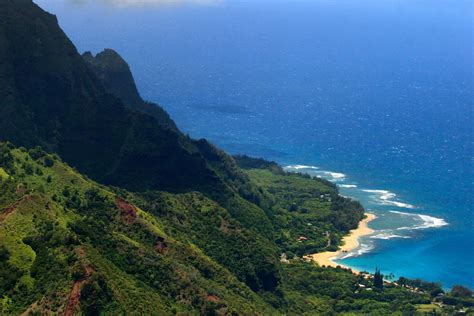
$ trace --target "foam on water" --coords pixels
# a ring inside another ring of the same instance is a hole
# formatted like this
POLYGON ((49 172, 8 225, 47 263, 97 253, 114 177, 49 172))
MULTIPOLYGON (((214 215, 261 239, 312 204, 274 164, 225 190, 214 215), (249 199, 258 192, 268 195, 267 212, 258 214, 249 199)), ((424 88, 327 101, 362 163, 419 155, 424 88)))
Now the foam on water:
POLYGON ((440 218, 433 217, 431 216, 418 214, 418 215, 424 222, 424 224, 420 226, 417 227, 417 229, 424 228, 433 228, 440 227, 444 226, 449 225, 444 219, 440 218))
POLYGON ((383 205, 389 205, 398 207, 400 208, 413 209, 417 208, 414 205, 406 203, 394 199, 398 196, 396 194, 387 190, 379 190, 365 189, 361 191, 368 193, 372 193, 374 198, 378 200, 379 203, 383 205))
POLYGON ((359 247, 349 252, 341 254, 337 260, 342 260, 361 256, 372 251, 376 246, 378 241, 397 239, 410 239, 412 237, 410 232, 421 229, 438 228, 449 224, 444 219, 422 214, 402 212, 393 210, 384 210, 384 208, 391 206, 406 209, 416 209, 414 205, 400 201, 397 197, 397 194, 388 190, 376 189, 358 189, 357 184, 345 184, 340 182, 347 180, 347 176, 343 173, 325 170, 321 170, 317 167, 313 166, 299 165, 291 165, 284 168, 291 172, 304 172, 312 176, 325 179, 338 184, 340 188, 354 190, 350 192, 366 195, 368 199, 375 204, 370 206, 375 213, 390 213, 397 217, 397 214, 402 220, 397 227, 399 220, 395 219, 390 220, 390 227, 381 229, 375 229, 373 234, 361 239, 359 247))
POLYGON ((305 171, 312 176, 325 179, 334 182, 338 182, 343 181, 346 179, 346 175, 342 173, 338 172, 322 170, 321 171, 319 167, 313 166, 304 165, 300 165, 296 164, 298 165, 289 165, 283 168, 286 170, 291 172, 292 171, 299 171, 297 172, 305 171))
POLYGON ((410 236, 400 235, 394 234, 393 231, 389 230, 385 231, 386 230, 378 230, 377 233, 370 236, 371 239, 378 239, 387 240, 397 238, 401 238, 406 239, 411 238, 410 236))
POLYGON ((369 193, 374 193, 380 196, 378 197, 383 200, 387 200, 395 197, 396 195, 396 194, 391 192, 387 190, 379 190, 365 189, 361 191, 363 191, 369 193))
POLYGON ((402 208, 413 209, 417 208, 413 205, 401 202, 396 201, 392 201, 388 200, 386 202, 387 205, 393 205, 402 208))
MULTIPOLYGON (((394 13, 393 1, 339 1, 336 9, 331 1, 277 1, 271 3, 268 18, 263 21, 257 18, 262 10, 268 10, 269 1, 226 1, 224 20, 220 8, 189 9, 187 5, 176 6, 171 10, 103 10, 102 1, 86 1, 88 6, 78 6, 71 1, 34 0, 56 15, 80 51, 100 51, 106 46, 115 48, 126 57, 134 73, 140 92, 146 99, 163 105, 183 131, 196 138, 206 138, 234 154, 246 154, 280 162, 302 162, 329 170, 347 171, 348 176, 337 184, 355 183, 366 189, 385 188, 401 195, 384 202, 357 188, 340 188, 343 193, 361 202, 365 208, 381 216, 369 225, 377 230, 390 229, 397 235, 417 234, 417 238, 389 240, 362 238, 361 243, 372 242, 380 251, 360 257, 351 263, 370 269, 377 265, 409 276, 444 282, 448 285, 467 282, 474 288, 474 271, 469 263, 473 261, 472 241, 472 181, 468 175, 472 161, 472 69, 471 42, 464 39, 472 37, 472 1, 405 1, 403 7, 404 24, 398 27, 399 15, 394 13), (391 213, 391 209, 444 217, 451 224, 440 228, 394 231, 397 227, 421 225, 424 221, 419 217, 406 217, 391 213), (244 107, 249 114, 234 115, 228 111, 192 111, 187 105, 207 104, 216 109, 244 107), (363 45, 357 40, 347 41, 347 49, 336 49, 348 34, 380 39, 376 50, 373 45, 363 45), (280 12, 288 12, 286 17, 293 26, 286 32, 267 32, 280 29, 280 12), (426 249, 409 265, 403 264, 414 249, 426 249), (193 67, 188 67, 190 55, 186 53, 195 50, 193 67), (394 53, 394 62, 387 64, 385 53, 394 53), (409 41, 400 41, 412 28, 423 31, 409 33, 409 41), (251 60, 241 53, 246 51, 256 52, 251 60), (185 36, 188 29, 197 30, 192 38, 185 36), (342 19, 347 22, 336 28, 330 26, 342 19), (204 41, 212 54, 200 50, 204 41), (416 205, 416 209, 405 208, 404 201, 416 205), (275 60, 289 61, 275 68, 275 60), (451 22, 439 29, 440 20, 451 22), (437 29, 436 37, 425 30, 437 29), (291 45, 280 50, 282 41, 291 45), (268 34, 263 42, 257 34, 268 34), (367 23, 382 26, 368 29, 367 23), (309 36, 317 40, 300 42, 309 36), (437 263, 426 267, 430 259, 437 263), (229 35, 239 40, 229 42, 229 35), (230 23, 237 27, 220 27, 230 23), (424 75, 428 68, 433 76, 424 75), (134 23, 137 19, 148 23, 134 23), (201 89, 196 89, 196 79, 201 89), (414 50, 412 43, 419 43, 414 50)), ((287 170, 305 172, 315 177, 319 169, 309 168, 287 170)), ((333 177, 320 174, 322 178, 334 181, 333 177)))
POLYGON ((418 222, 421 220, 421 223, 417 223, 415 225, 411 226, 405 226, 397 228, 397 230, 413 230, 433 228, 437 228, 449 225, 444 219, 422 214, 415 214, 403 212, 395 211, 390 211, 391 213, 398 214, 405 217, 412 217, 418 222))
POLYGON ((315 170, 319 169, 319 168, 315 166, 301 165, 288 165, 290 166, 286 166, 285 169, 294 169, 298 170, 305 169, 311 169, 315 170))
POLYGON ((374 249, 374 245, 371 243, 361 243, 359 247, 352 251, 345 253, 338 258, 338 260, 341 260, 353 257, 357 257, 362 255, 368 253, 374 249))
POLYGON ((346 179, 346 175, 342 173, 329 171, 318 171, 315 175, 317 176, 315 177, 322 178, 328 180, 332 182, 336 182, 343 181, 346 179))
POLYGON ((332 172, 327 172, 333 179, 337 181, 338 180, 343 180, 346 176, 346 175, 342 173, 332 172))

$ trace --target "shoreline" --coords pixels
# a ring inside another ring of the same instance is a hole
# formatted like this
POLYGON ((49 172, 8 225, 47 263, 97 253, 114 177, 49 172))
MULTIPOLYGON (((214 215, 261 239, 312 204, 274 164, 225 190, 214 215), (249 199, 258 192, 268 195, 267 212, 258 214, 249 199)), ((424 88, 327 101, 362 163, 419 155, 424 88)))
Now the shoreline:
POLYGON ((365 213, 367 217, 360 221, 358 227, 355 229, 351 230, 349 234, 343 238, 343 245, 339 247, 339 250, 335 251, 329 251, 307 255, 305 258, 309 259, 315 262, 321 266, 328 266, 335 267, 339 266, 344 268, 351 269, 355 273, 359 273, 361 272, 354 269, 344 265, 338 263, 334 261, 344 253, 349 252, 359 247, 360 243, 358 238, 372 234, 374 230, 368 227, 368 223, 372 221, 377 218, 374 214, 369 213, 365 213))

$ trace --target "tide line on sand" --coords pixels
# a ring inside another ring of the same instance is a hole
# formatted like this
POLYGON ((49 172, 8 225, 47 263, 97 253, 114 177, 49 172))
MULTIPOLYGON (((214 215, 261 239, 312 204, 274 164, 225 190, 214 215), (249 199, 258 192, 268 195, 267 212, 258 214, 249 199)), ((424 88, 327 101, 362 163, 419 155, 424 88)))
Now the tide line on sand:
MULTIPOLYGON (((340 266, 346 268, 350 268, 333 261, 339 258, 343 254, 354 250, 360 246, 359 238, 365 236, 372 234, 374 230, 368 227, 368 223, 373 220, 377 218, 374 214, 369 213, 365 213, 366 217, 361 221, 356 229, 351 230, 349 234, 343 238, 343 244, 338 251, 328 251, 320 253, 312 254, 305 257, 307 259, 313 260, 321 266, 328 266, 335 267, 340 266)), ((353 272, 358 273, 360 272, 351 268, 353 272)))

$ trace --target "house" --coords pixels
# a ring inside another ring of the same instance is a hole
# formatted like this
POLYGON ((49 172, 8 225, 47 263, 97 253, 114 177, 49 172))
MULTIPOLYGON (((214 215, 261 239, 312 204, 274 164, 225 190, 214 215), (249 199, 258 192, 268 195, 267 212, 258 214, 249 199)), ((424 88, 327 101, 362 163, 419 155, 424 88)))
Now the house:
POLYGON ((300 242, 307 241, 305 240, 309 239, 303 236, 299 236, 301 237, 298 237, 297 241, 300 242))

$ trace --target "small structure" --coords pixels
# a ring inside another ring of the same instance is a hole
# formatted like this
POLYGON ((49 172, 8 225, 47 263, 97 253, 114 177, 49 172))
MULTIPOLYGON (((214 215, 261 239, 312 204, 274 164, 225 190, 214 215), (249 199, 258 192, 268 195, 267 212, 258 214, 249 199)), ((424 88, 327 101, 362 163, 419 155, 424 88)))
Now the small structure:
POLYGON ((300 242, 307 241, 305 240, 309 239, 304 236, 299 236, 301 237, 298 237, 297 241, 300 242))

